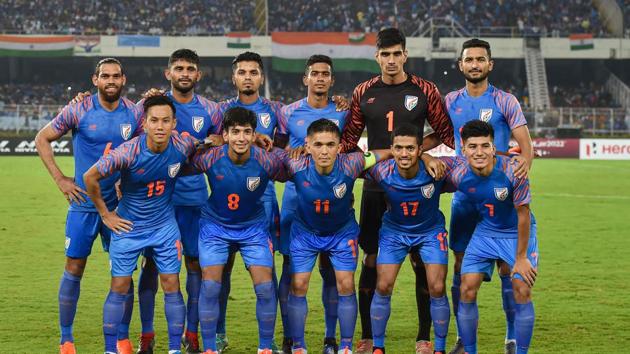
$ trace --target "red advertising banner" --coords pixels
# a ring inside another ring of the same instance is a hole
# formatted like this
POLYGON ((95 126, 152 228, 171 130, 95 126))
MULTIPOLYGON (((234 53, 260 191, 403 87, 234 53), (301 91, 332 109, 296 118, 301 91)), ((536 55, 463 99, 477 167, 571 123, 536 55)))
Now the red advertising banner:
POLYGON ((561 139, 539 138, 535 138, 532 143, 536 155, 543 158, 579 158, 580 152, 580 139, 561 139))

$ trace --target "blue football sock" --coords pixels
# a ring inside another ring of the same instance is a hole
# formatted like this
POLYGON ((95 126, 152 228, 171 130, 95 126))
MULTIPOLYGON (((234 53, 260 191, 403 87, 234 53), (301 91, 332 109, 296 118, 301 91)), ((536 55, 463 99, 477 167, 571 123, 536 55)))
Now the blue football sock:
POLYGON ((112 352, 116 353, 117 351, 118 328, 123 317, 124 311, 124 302, 127 294, 121 294, 110 291, 103 307, 103 331, 105 342, 105 352, 112 352))
POLYGON ((434 331, 434 351, 445 351, 446 341, 450 318, 450 309, 447 296, 443 296, 438 298, 431 297, 430 311, 433 323, 434 331))
POLYGON ((120 324, 118 328, 118 340, 127 339, 129 338, 129 327, 133 311, 134 295, 134 287, 133 280, 131 280, 130 286, 125 298, 124 307, 124 311, 122 319, 120 324))
POLYGON ((60 345, 67 341, 74 342, 73 333, 73 323, 76 312, 80 291, 81 276, 75 276, 64 270, 61 280, 58 294, 59 318, 59 322, 61 333, 60 345))
POLYGON ((217 322, 219 315, 219 295, 221 291, 221 283, 211 280, 203 280, 200 293, 199 304, 199 319, 204 349, 206 350, 210 349, 216 352, 216 334, 217 322))
POLYGON ((340 326, 340 349, 348 348, 352 350, 353 336, 357 319, 358 307, 356 294, 354 293, 350 295, 338 295, 338 311, 340 326))
POLYGON ((181 291, 169 293, 164 293, 164 306, 165 316, 167 321, 169 341, 169 350, 179 350, 181 347, 180 341, 184 330, 184 324, 186 316, 186 308, 181 291))
POLYGON ((222 276, 222 286, 221 291, 219 297, 219 316, 217 326, 217 333, 226 334, 226 315, 227 307, 229 296, 231 289, 231 272, 224 272, 222 276))
POLYGON ((277 311, 277 300, 275 288, 273 282, 266 282, 254 286, 257 300, 256 305, 256 316, 259 328, 259 349, 267 349, 271 348, 271 344, 274 336, 275 322, 277 311))
POLYGON ((464 348, 467 354, 477 354, 477 347, 476 343, 477 339, 477 335, 478 319, 479 319, 477 302, 467 303, 460 301, 459 306, 457 320, 458 327, 461 333, 461 338, 464 345, 464 348))
POLYGON ((290 326, 289 322, 288 309, 288 299, 290 288, 291 278, 290 265, 287 261, 283 263, 281 276, 279 281, 278 290, 278 298, 279 302, 283 328, 283 332, 284 338, 291 338, 290 326))
POLYGON ((305 323, 308 310, 307 298, 303 296, 296 296, 290 293, 288 297, 288 305, 289 321, 292 327, 293 344, 293 348, 301 348, 306 349, 306 344, 304 339, 305 335, 305 323))
POLYGON ((199 299, 199 295, 201 284, 201 275, 199 272, 195 272, 187 271, 186 289, 188 298, 187 299, 187 323, 186 327, 187 331, 194 333, 198 333, 199 316, 198 305, 199 299))
POLYGON ((142 269, 139 276, 138 293, 140 316, 142 327, 142 333, 150 333, 154 332, 153 321, 154 317, 155 297, 158 287, 158 273, 156 267, 151 267, 146 269, 142 269))
POLYGON ((506 321, 506 340, 511 340, 515 339, 515 326, 514 322, 515 318, 515 301, 513 293, 512 282, 511 275, 505 276, 500 276, 502 293, 503 307, 505 313, 506 321))
POLYGON ((370 309, 373 340, 374 346, 377 347, 384 348, 385 335, 386 331, 387 323, 391 313, 391 295, 389 296, 382 295, 375 291, 370 309))
POLYGON ((533 333, 535 319, 535 315, 533 303, 531 301, 525 304, 515 304, 515 333, 517 349, 517 354, 523 354, 527 353, 533 333))
POLYGON ((334 270, 331 266, 324 268, 320 267, 319 270, 323 280, 322 293, 322 301, 325 313, 325 338, 336 338, 336 331, 338 315, 338 304, 339 298, 334 270))
MULTIPOLYGON (((453 276, 453 283, 451 287, 451 297, 452 301, 453 311, 456 319, 458 315, 458 308, 460 296, 461 273, 455 272, 453 276)), ((458 338, 461 338, 461 332, 458 325, 456 325, 458 338)))

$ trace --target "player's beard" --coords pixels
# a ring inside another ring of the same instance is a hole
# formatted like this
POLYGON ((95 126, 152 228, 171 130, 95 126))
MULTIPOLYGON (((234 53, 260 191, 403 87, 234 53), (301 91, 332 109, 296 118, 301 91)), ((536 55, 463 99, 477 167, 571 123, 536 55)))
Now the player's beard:
POLYGON ((182 94, 186 94, 192 90, 194 89, 196 82, 192 81, 191 85, 187 87, 185 86, 180 85, 179 82, 175 81, 172 81, 171 83, 174 89, 182 94))
POLYGON ((107 86, 104 89, 98 88, 99 94, 106 102, 112 103, 115 102, 119 100, 122 92, 122 85, 121 87, 117 87, 116 86, 117 90, 114 94, 108 94, 106 90, 107 86))
POLYGON ((483 81, 487 79, 489 75, 489 70, 488 72, 484 73, 477 77, 473 77, 468 74, 464 74, 466 80, 471 83, 476 84, 483 81))
POLYGON ((240 90, 239 93, 244 95, 249 96, 254 95, 256 92, 256 90, 252 89, 243 89, 245 90, 240 90))

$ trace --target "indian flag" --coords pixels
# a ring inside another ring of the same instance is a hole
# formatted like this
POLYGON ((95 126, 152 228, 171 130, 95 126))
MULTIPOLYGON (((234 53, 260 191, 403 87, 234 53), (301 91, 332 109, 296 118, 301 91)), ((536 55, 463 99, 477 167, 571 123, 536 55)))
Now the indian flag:
POLYGON ((570 42, 570 49, 575 50, 594 49, 594 43, 592 34, 572 34, 569 36, 570 42))
POLYGON ((227 40, 227 47, 237 49, 244 49, 251 48, 251 39, 252 35, 248 32, 233 32, 226 34, 227 40))
POLYGON ((20 35, 0 35, 0 56, 23 57, 45 57, 68 56, 72 56, 75 44, 73 36, 42 36, 20 35))
POLYGON ((327 55, 332 58, 335 71, 359 71, 378 72, 379 68, 374 58, 376 39, 376 34, 372 33, 319 32, 273 32, 271 36, 272 42, 272 67, 276 70, 287 72, 303 72, 306 60, 312 55, 317 54, 327 55))

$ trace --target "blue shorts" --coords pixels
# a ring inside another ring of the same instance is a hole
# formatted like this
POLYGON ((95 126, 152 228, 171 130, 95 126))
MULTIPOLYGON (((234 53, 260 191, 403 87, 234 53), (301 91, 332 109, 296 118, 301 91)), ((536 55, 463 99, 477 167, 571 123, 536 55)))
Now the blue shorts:
POLYGON ((263 205, 268 222, 269 232, 270 233, 274 251, 279 250, 280 244, 280 214, 277 200, 278 199, 274 198, 269 200, 263 200, 263 205))
MULTIPOLYGON (((461 274, 472 273, 481 273, 485 274, 485 280, 489 282, 493 273, 496 260, 501 260, 508 264, 512 268, 514 264, 517 250, 517 238, 495 238, 474 234, 466 250, 463 260, 461 274)), ((527 256, 534 268, 538 267, 538 246, 536 234, 536 228, 534 225, 530 231, 530 238, 528 244, 527 256)), ((522 279, 521 274, 515 274, 514 278, 522 279)))
POLYGON ((231 229, 215 223, 209 219, 201 217, 200 221, 199 248, 199 258, 201 267, 226 264, 228 260, 229 254, 236 250, 240 251, 246 267, 255 266, 273 267, 273 262, 272 243, 269 235, 268 228, 258 224, 240 229, 231 229))
POLYGON ((67 257, 76 258, 85 258, 89 256, 95 239, 100 233, 103 250, 108 251, 112 231, 104 225, 101 218, 97 212, 68 211, 67 215, 65 233, 65 253, 67 257))
POLYGON ((175 274, 179 273, 181 266, 181 252, 182 250, 179 230, 175 221, 173 221, 159 228, 137 232, 133 231, 129 233, 113 234, 110 246, 110 256, 111 272, 112 276, 130 276, 136 268, 139 255, 146 249, 151 251, 150 252, 160 274, 175 274))
POLYGON ((390 230, 385 230, 381 228, 379 240, 379 246, 377 258, 377 264, 401 264, 412 249, 418 252, 424 264, 448 264, 448 248, 447 233, 444 228, 432 230, 426 233, 409 235, 397 234, 390 230))
POLYGON ((355 271, 357 267, 358 247, 358 240, 359 228, 356 222, 337 233, 329 235, 319 235, 311 232, 302 227, 298 222, 294 222, 291 228, 291 247, 290 245, 291 269, 292 273, 298 273, 311 272, 319 253, 324 253, 328 255, 335 271, 355 271))
POLYGON ((199 257, 198 247, 199 223, 201 207, 197 206, 174 206, 176 220, 180 231, 183 248, 183 254, 188 257, 199 257))
POLYGON ((450 248, 455 252, 464 252, 473 234, 479 218, 477 209, 474 203, 470 202, 465 196, 459 196, 460 192, 456 192, 451 205, 450 232, 450 240, 449 238, 450 248))
POLYGON ((280 217, 280 237, 278 251, 284 255, 290 255, 291 235, 291 227, 294 217, 297 212, 297 196, 294 183, 292 182, 286 182, 283 195, 282 206, 280 217))

